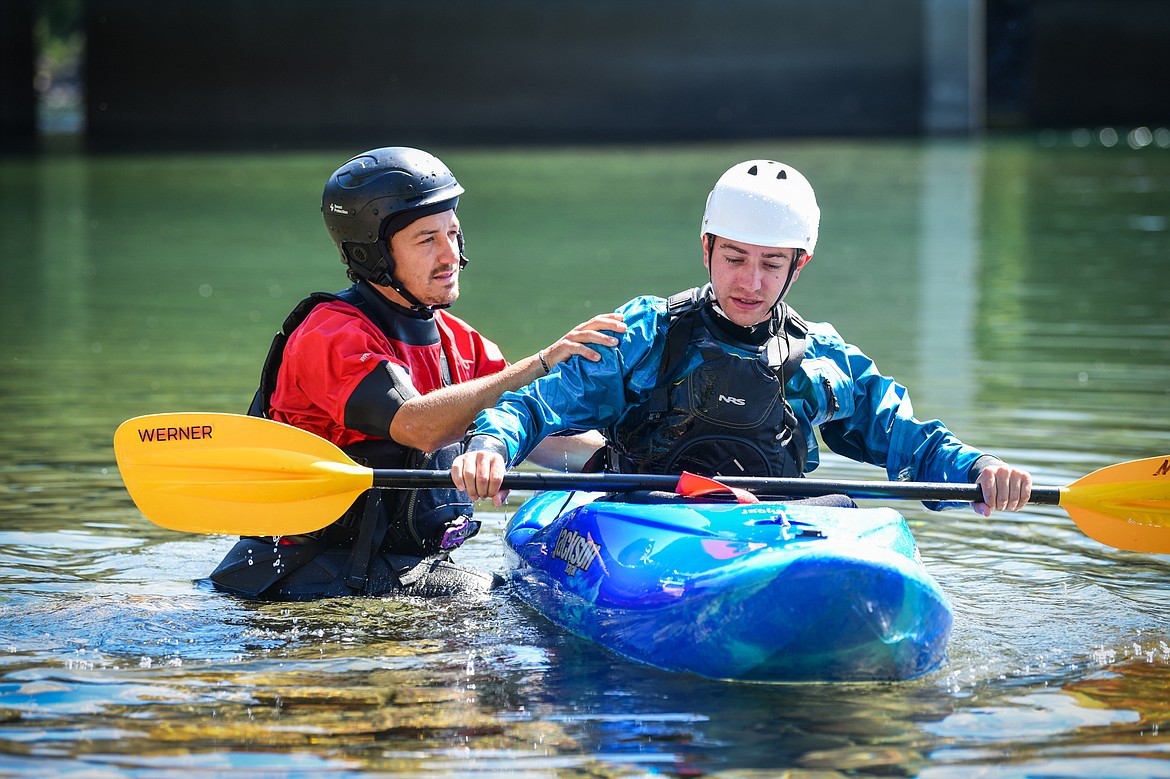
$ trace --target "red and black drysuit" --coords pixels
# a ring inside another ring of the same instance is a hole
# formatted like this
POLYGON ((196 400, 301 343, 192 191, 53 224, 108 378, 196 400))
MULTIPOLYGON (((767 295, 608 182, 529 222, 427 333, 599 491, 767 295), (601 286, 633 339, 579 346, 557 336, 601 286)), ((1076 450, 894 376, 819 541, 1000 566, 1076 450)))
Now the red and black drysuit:
MULTIPOLYGON (((317 292, 296 306, 273 341, 250 413, 306 429, 334 443, 359 462, 371 468, 446 468, 461 449, 459 443, 426 454, 396 442, 388 436, 391 421, 406 401, 441 387, 496 373, 508 365, 499 348, 465 322, 444 311, 420 312, 393 304, 365 281, 335 295, 317 292)), ((451 489, 369 491, 337 521, 318 533, 287 538, 242 538, 209 578, 218 588, 249 597, 304 599, 352 594, 378 594, 404 588, 423 595, 487 586, 493 577, 450 564, 447 551, 477 531, 467 494, 451 489)))

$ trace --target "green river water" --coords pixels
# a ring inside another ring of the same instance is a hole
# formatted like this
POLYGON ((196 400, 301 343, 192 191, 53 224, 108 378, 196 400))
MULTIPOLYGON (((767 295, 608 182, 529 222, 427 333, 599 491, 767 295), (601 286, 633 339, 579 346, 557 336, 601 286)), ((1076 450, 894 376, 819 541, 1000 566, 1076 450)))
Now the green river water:
MULTIPOLYGON (((503 591, 475 603, 351 599, 302 604, 249 604, 199 586, 234 540, 163 531, 143 518, 121 486, 110 439, 128 417, 167 410, 244 411, 273 331, 303 294, 346 285, 321 221, 318 200, 326 176, 355 149, 328 152, 233 155, 90 156, 65 154, 0 159, 0 776, 791 776, 1170 777, 1170 557, 1118 551, 1088 539, 1060 509, 1040 507, 986 520, 969 511, 936 513, 902 502, 927 566, 954 600, 955 624, 946 665, 923 679, 893 685, 742 685, 667 674, 619 659, 552 626, 503 591)), ((724 168, 744 159, 767 156, 792 163, 812 179, 824 212, 820 244, 789 300, 809 319, 827 319, 911 389, 919 417, 942 417, 964 440, 1033 469, 1038 484, 1065 484, 1110 463, 1170 453, 1170 133, 1162 130, 1119 139, 1089 133, 968 141, 783 141, 742 144, 556 149, 435 149, 468 188, 460 209, 471 260, 455 310, 516 359, 542 348, 577 322, 641 293, 667 294, 703 281, 697 229, 706 192, 724 168)), ((504 512, 481 511, 486 529, 461 552, 463 563, 500 570, 504 512)), ((880 471, 829 455, 815 476, 882 479, 880 471)))

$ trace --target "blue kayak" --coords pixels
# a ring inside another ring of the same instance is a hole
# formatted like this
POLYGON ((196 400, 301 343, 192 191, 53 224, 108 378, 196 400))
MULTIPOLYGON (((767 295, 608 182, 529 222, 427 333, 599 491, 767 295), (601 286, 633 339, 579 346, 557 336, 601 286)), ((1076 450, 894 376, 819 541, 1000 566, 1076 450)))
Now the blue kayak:
POLYGON ((767 682, 906 680, 936 669, 943 659, 953 617, 945 595, 921 563, 916 544, 902 515, 890 508, 842 508, 772 502, 745 504, 680 501, 657 503, 624 502, 594 493, 548 491, 535 494, 513 515, 506 528, 506 547, 517 595, 552 622, 619 655, 661 669, 719 679, 767 682))

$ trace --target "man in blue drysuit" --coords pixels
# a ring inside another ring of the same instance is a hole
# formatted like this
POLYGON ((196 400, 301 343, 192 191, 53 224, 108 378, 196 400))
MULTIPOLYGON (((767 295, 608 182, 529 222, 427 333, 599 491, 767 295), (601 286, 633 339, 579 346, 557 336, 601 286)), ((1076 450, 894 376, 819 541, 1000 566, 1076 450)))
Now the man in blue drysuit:
POLYGON ((1017 511, 1029 501, 1031 475, 962 442, 941 422, 916 420, 906 388, 879 372, 871 359, 843 339, 830 324, 805 322, 783 299, 814 253, 821 214, 808 179, 786 163, 757 159, 733 166, 719 179, 707 200, 700 237, 709 284, 665 299, 642 295, 618 309, 627 327, 616 349, 603 350, 600 362, 572 359, 526 387, 503 395, 495 407, 479 413, 467 449, 451 466, 454 483, 473 497, 502 501, 501 481, 506 468, 520 463, 545 436, 570 431, 601 429, 607 441, 602 466, 619 472, 675 474, 686 470, 709 476, 800 476, 819 465, 816 427, 828 448, 849 458, 883 467, 891 480, 978 483, 985 499, 972 507, 986 517, 993 509, 1017 511))

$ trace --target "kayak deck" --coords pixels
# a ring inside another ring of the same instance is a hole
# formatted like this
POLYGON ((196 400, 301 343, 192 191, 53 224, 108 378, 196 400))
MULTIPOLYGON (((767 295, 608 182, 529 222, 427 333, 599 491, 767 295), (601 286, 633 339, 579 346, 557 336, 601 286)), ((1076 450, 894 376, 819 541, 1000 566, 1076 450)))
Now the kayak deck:
POLYGON ((777 503, 748 504, 679 502, 655 504, 613 502, 593 493, 543 492, 528 500, 509 521, 505 538, 518 596, 553 622, 620 655, 662 669, 720 679, 754 681, 904 680, 923 675, 941 664, 951 624, 951 611, 943 592, 921 564, 915 542, 902 516, 890 508, 843 508, 777 503))

